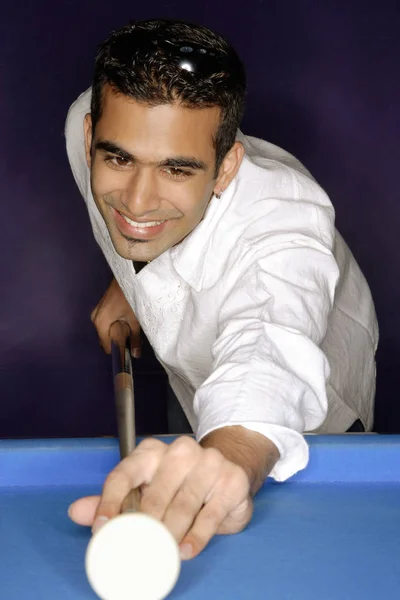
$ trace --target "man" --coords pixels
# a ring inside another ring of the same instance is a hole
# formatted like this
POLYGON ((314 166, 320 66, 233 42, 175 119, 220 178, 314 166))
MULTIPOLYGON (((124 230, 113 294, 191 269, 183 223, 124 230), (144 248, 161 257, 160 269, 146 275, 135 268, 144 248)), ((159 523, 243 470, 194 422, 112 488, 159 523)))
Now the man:
POLYGON ((266 142, 244 136, 238 131, 243 111, 246 85, 243 68, 234 50, 222 39, 207 29, 182 22, 150 21, 131 24, 114 33, 99 47, 92 89, 82 94, 70 109, 66 127, 67 151, 74 176, 87 205, 94 233, 115 277, 92 317, 105 350, 110 351, 109 328, 114 319, 126 319, 136 333, 142 326, 197 437, 180 436, 170 447, 152 438, 145 441, 107 477, 101 497, 80 499, 70 507, 70 517, 96 529, 121 510, 122 501, 132 487, 142 487, 141 510, 163 520, 179 542, 183 559, 197 555, 215 534, 241 531, 251 519, 253 497, 268 475, 283 481, 307 465, 308 451, 303 432, 341 433, 362 422, 365 431, 372 428, 375 381, 375 354, 378 332, 370 291, 352 255, 334 227, 334 212, 328 197, 302 165, 288 153, 266 142))

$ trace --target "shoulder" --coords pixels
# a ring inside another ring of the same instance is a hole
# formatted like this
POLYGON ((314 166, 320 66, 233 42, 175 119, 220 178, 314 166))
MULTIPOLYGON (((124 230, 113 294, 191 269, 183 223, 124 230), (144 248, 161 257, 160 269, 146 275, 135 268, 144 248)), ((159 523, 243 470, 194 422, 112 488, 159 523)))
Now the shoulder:
POLYGON ((245 150, 245 155, 237 176, 233 184, 234 190, 226 219, 236 221, 237 226, 231 229, 239 232, 242 239, 252 240, 261 238, 265 241, 278 233, 290 235, 302 234, 317 238, 331 247, 334 236, 334 210, 328 195, 304 166, 294 156, 282 149, 262 140, 245 136, 240 133, 237 139, 243 143, 245 150))
POLYGON ((285 150, 269 142, 250 136, 246 136, 239 132, 237 138, 243 145, 245 150, 245 156, 238 175, 238 180, 242 183, 242 187, 248 187, 249 185, 254 189, 255 200, 261 197, 270 198, 274 197, 279 199, 295 201, 307 200, 319 205, 332 206, 326 193, 309 171, 297 158, 285 150), (250 185, 255 182, 255 186, 250 185))
POLYGON ((287 151, 265 140, 251 136, 245 135, 240 131, 238 131, 237 140, 241 142, 245 148, 246 154, 251 161, 261 167, 265 166, 265 161, 271 161, 283 167, 287 167, 292 170, 295 170, 313 180, 312 176, 308 169, 293 155, 287 151))

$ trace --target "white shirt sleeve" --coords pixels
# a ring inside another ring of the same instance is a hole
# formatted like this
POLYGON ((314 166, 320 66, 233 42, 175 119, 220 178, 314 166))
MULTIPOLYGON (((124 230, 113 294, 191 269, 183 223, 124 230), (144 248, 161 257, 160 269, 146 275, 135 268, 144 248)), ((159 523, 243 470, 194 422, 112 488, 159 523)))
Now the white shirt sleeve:
POLYGON ((332 252, 334 236, 334 222, 333 211, 330 206, 301 200, 274 202, 274 212, 268 210, 268 199, 265 206, 267 217, 258 221, 256 234, 250 235, 246 231, 241 242, 240 259, 226 269, 227 273, 235 272, 235 281, 231 281, 220 310, 218 337, 212 348, 213 364, 212 374, 197 391, 194 406, 198 420, 197 439, 200 440, 211 431, 225 426, 240 425, 263 434, 274 442, 280 453, 280 459, 270 475, 277 480, 285 480, 308 464, 308 448, 302 434, 318 427, 323 421, 327 413, 326 383, 329 376, 329 364, 320 346, 325 336, 329 314, 332 308, 339 270, 332 252))

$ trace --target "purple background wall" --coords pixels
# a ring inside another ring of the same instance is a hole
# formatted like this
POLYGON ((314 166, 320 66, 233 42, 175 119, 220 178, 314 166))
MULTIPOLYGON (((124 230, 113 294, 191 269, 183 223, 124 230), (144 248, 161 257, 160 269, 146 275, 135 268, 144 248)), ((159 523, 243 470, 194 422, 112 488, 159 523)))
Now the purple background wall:
MULTIPOLYGON (((110 274, 92 236, 85 208, 71 176, 64 149, 63 126, 69 104, 90 84, 95 47, 111 29, 124 24, 131 18, 168 17, 187 18, 211 27, 228 37, 241 54, 248 70, 249 96, 243 131, 276 142, 298 156, 327 190, 337 208, 337 226, 350 244, 371 285, 382 331, 378 362, 376 431, 400 432, 400 407, 397 394, 400 387, 400 250, 398 246, 400 226, 399 162, 400 50, 400 4, 396 1, 349 0, 346 4, 330 0, 249 1, 234 8, 232 0, 205 0, 201 3, 156 0, 141 9, 135 2, 99 0, 95 2, 38 0, 27 3, 9 3, 2 9, 1 62, 2 81, 0 119, 1 232, 0 383, 0 436, 87 436, 115 434, 110 362, 100 349, 88 315, 108 285, 110 274)), ((165 429, 163 378, 149 353, 140 363, 137 379, 139 431, 156 432, 165 429)))

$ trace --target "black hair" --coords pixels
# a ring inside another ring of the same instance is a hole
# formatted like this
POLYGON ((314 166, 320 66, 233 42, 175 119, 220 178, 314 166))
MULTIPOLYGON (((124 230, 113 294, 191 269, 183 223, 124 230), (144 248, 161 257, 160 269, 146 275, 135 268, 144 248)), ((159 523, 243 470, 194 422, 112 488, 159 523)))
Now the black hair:
POLYGON ((203 108, 216 106, 221 108, 221 120, 214 139, 216 154, 216 175, 225 156, 233 145, 243 115, 246 92, 246 78, 244 68, 237 54, 227 41, 207 28, 184 21, 168 20, 148 20, 132 22, 111 34, 100 46, 96 57, 92 91, 91 109, 93 130, 101 116, 104 85, 108 84, 117 92, 129 96, 138 102, 151 106, 178 102, 189 108, 203 108))

